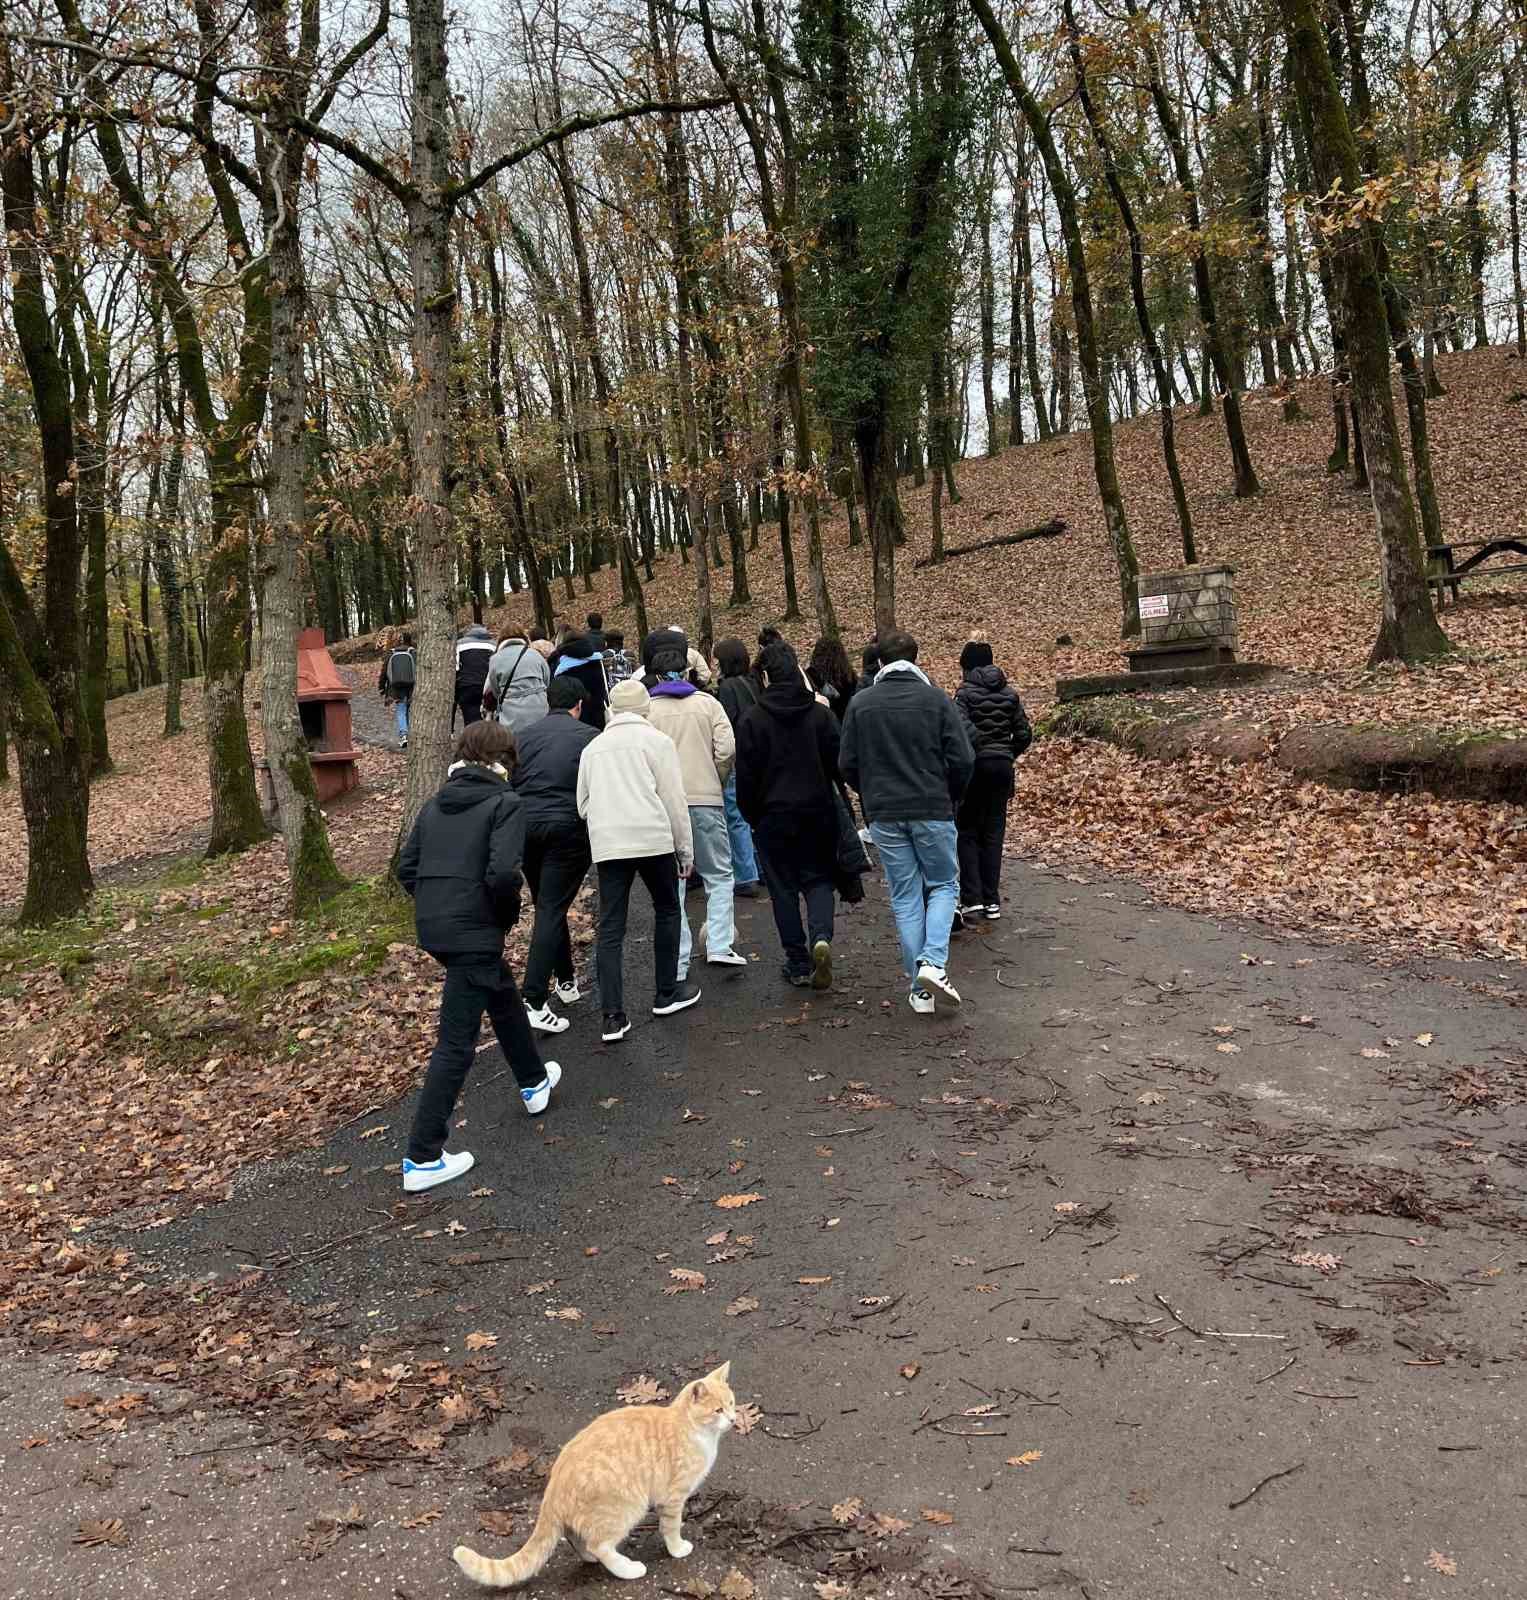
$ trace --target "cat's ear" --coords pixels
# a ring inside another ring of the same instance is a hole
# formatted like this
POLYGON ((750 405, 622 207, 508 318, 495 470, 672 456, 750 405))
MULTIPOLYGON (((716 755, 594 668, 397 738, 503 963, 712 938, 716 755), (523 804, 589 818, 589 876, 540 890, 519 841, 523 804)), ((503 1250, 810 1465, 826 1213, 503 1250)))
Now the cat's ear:
POLYGON ((729 1380, 730 1361, 728 1360, 710 1373, 706 1375, 706 1381, 712 1381, 722 1384, 727 1384, 729 1380))

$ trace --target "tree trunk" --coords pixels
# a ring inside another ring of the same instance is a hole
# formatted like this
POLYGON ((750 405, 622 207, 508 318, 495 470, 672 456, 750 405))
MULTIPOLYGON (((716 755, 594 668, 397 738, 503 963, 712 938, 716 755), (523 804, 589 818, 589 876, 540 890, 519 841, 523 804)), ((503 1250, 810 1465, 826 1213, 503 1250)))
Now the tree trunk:
POLYGON ((1050 120, 1034 97, 1006 33, 987 0, 970 0, 971 7, 993 46, 1000 69, 1040 151, 1061 223, 1071 281, 1072 306, 1083 378, 1083 390, 1091 427, 1094 474, 1119 572, 1123 637, 1137 636, 1140 628, 1137 586, 1138 564, 1129 530, 1114 459, 1112 425, 1102 378, 1085 245, 1079 224, 1075 192, 1055 142, 1050 120))
POLYGON ((45 539, 40 618, 6 544, 0 539, 0 676, 10 734, 16 746, 28 847, 27 878, 19 922, 26 927, 74 915, 88 900, 93 887, 87 852, 89 734, 80 686, 79 594, 80 530, 72 480, 75 452, 68 380, 55 343, 38 237, 39 217, 31 135, 19 112, 8 34, 0 30, 0 99, 10 114, 0 133, 0 193, 9 243, 11 320, 27 375, 40 448, 45 539))
POLYGON ((1039 367, 1034 298, 1034 270, 1030 224, 1030 189, 1028 177, 1022 166, 1022 146, 1020 142, 1016 209, 1014 225, 1018 232, 1022 283, 1022 300, 1023 332, 1029 389, 1038 438, 1043 441, 1052 436, 1049 412, 1039 367))
POLYGON ((986 455, 992 458, 1000 453, 1003 444, 998 432, 995 386, 996 343, 995 332, 995 283, 991 239, 991 215, 990 194, 995 174, 988 170, 983 188, 984 199, 980 209, 981 248, 979 282, 980 351, 982 392, 986 423, 986 455))
MULTIPOLYGON (((270 331, 271 353, 267 483, 268 545, 258 565, 263 584, 261 611, 261 700, 266 759, 285 849, 293 911, 301 913, 342 888, 345 881, 335 862, 320 806, 298 705, 297 635, 303 606, 301 564, 308 523, 304 478, 307 439, 305 352, 308 305, 300 229, 306 138, 278 126, 267 129, 263 152, 267 206, 273 209, 267 232, 271 284, 270 331)), ((306 99, 306 77, 294 60, 288 43, 286 0, 254 0, 264 63, 271 75, 278 114, 300 112, 306 99)))
POLYGON ((454 701, 454 637, 455 633, 453 521, 448 481, 448 446, 457 423, 450 413, 450 377, 455 351, 456 290, 452 271, 449 145, 454 125, 447 69, 444 0, 412 0, 409 31, 411 176, 416 187, 407 208, 408 250, 413 297, 411 335, 413 379, 409 426, 412 466, 412 543, 416 564, 418 674, 411 706, 407 780, 398 843, 400 848, 449 763, 454 701))
POLYGON ((1312 0, 1279 0, 1293 64, 1295 84, 1307 107, 1311 158, 1320 193, 1329 194, 1339 185, 1330 252, 1342 313, 1354 399, 1360 421, 1381 555, 1383 617, 1369 663, 1392 659, 1412 662, 1436 657, 1450 648, 1434 613, 1394 409, 1390 383, 1388 326, 1382 287, 1369 236, 1361 219, 1352 215, 1345 197, 1355 195, 1362 181, 1357 146, 1327 50, 1324 33, 1312 0))
POLYGON ((1508 177, 1507 200, 1516 352, 1519 358, 1527 359, 1527 297, 1524 293, 1522 235, 1520 212, 1521 183, 1520 138, 1520 115, 1516 79, 1520 72, 1523 48, 1518 43, 1512 59, 1503 67, 1503 82, 1508 141, 1508 177))
POLYGON ((1063 0, 1070 52, 1080 103, 1102 160, 1105 182, 1118 210, 1129 243, 1131 295, 1138 327, 1156 382, 1163 454, 1178 520, 1184 562, 1192 566, 1197 560, 1193 521, 1176 453, 1171 380, 1150 316, 1145 287, 1143 243, 1131 203, 1120 176, 1113 146, 1092 98, 1086 74, 1085 58, 1075 17, 1074 0, 1063 0))
MULTIPOLYGON (((1187 225, 1192 238, 1191 269, 1204 341, 1222 392, 1222 412, 1232 460, 1234 492, 1237 498, 1249 497, 1261 491, 1247 445, 1234 372, 1218 318, 1196 189, 1181 126, 1167 93, 1154 41, 1146 40, 1144 47, 1151 99, 1172 157, 1175 176, 1185 203, 1187 225)), ((1131 19, 1139 17, 1137 0, 1124 0, 1131 19)))

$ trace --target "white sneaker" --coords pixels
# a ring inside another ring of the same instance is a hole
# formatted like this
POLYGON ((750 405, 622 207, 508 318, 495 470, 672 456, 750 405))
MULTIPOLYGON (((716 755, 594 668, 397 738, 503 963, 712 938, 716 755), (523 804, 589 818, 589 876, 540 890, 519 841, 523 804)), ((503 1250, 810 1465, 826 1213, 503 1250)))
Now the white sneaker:
POLYGON ((544 1065, 545 1076, 539 1084, 533 1087, 522 1087, 520 1091, 524 1107, 529 1115, 538 1115, 546 1110, 552 1092, 559 1084, 562 1074, 559 1064, 553 1061, 546 1061, 544 1065))
POLYGON ((960 1003, 961 997, 949 979, 946 969, 922 963, 917 970, 917 983, 925 988, 930 986, 939 991, 956 1004, 960 1003))
POLYGON ((874 842, 873 837, 868 826, 858 828, 857 832, 859 840, 866 846, 871 846, 874 842))
POLYGON ((560 981, 554 982, 554 994, 566 1006, 577 1002, 583 997, 575 979, 567 984, 560 981))
POLYGON ((934 1014, 936 1007, 936 1002, 933 994, 925 990, 913 988, 908 997, 909 1003, 914 1012, 918 1014, 934 1014))
POLYGON ((537 1009, 531 1007, 527 1002, 526 1007, 528 1021, 534 1030, 546 1034, 558 1034, 566 1030, 570 1025, 569 1019, 558 1015, 546 1004, 537 1009))
POLYGON ((461 1176, 474 1166, 475 1158, 468 1150, 452 1153, 443 1150, 440 1156, 432 1163, 416 1163, 405 1159, 402 1165, 404 1192, 414 1193, 427 1190, 461 1176))
POLYGON ((732 950, 708 953, 706 958, 707 964, 737 967, 745 967, 749 965, 748 958, 732 950))

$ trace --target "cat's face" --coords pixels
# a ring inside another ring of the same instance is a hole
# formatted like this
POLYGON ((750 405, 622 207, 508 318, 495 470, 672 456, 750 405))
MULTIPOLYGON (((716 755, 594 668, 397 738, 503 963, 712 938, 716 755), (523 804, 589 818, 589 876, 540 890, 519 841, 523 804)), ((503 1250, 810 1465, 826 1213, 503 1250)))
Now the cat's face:
POLYGON ((729 1361, 689 1386, 685 1398, 693 1424, 698 1429, 719 1435, 732 1427, 736 1419, 736 1401, 728 1382, 730 1365, 729 1361))

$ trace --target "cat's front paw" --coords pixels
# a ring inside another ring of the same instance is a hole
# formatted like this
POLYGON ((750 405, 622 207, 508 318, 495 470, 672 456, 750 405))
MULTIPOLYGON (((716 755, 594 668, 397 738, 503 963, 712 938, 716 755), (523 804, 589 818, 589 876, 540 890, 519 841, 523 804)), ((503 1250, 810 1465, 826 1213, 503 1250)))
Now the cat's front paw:
POLYGON ((616 1575, 624 1580, 631 1581, 643 1578, 647 1572, 647 1567, 643 1562, 629 1561, 616 1575))
POLYGON ((667 1546, 670 1556, 675 1559, 682 1559, 690 1555, 694 1548, 693 1543, 682 1536, 673 1541, 669 1542, 667 1546))

